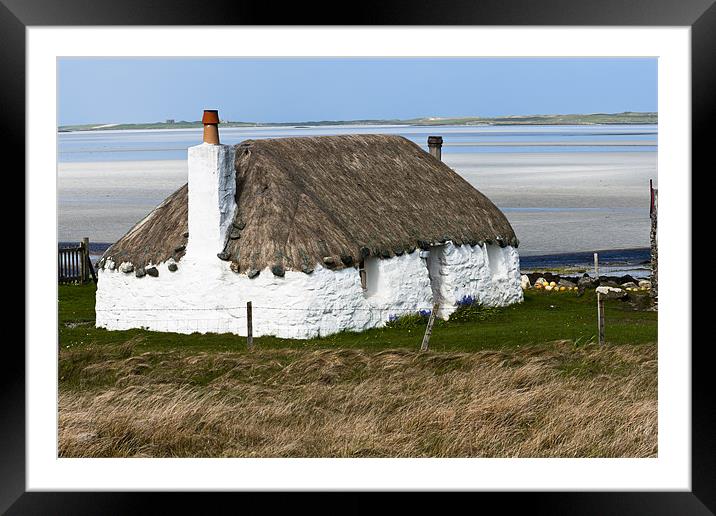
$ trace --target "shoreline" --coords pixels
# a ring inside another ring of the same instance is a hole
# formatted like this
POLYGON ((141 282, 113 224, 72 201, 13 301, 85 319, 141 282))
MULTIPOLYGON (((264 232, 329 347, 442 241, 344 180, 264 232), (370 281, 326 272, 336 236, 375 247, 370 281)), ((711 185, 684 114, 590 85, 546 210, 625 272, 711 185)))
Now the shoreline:
MULTIPOLYGON (((650 273, 650 249, 646 247, 635 247, 633 248, 611 249, 596 250, 588 252, 582 251, 520 256, 520 272, 527 275, 544 272, 554 276, 574 277, 580 275, 584 272, 593 272, 593 255, 596 251, 599 255, 599 261, 600 275, 610 278, 617 278, 628 276, 635 278, 647 278, 650 273)), ((97 262, 101 256, 112 243, 90 241, 90 257, 93 263, 97 262)), ((58 241, 58 248, 77 246, 78 242, 58 241)))

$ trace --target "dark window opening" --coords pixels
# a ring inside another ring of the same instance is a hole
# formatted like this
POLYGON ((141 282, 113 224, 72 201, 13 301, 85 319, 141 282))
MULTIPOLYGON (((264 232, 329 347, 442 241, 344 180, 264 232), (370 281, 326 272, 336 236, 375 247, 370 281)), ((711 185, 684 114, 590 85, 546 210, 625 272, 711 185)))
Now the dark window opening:
POLYGON ((359 265, 359 271, 361 286, 363 290, 367 290, 367 282, 366 277, 365 264, 364 260, 360 260, 359 265))

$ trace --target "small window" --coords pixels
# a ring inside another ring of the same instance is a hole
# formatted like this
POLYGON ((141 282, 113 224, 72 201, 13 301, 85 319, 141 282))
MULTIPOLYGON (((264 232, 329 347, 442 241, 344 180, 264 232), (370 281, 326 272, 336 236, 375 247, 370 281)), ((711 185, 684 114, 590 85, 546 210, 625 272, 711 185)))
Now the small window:
POLYGON ((364 260, 360 260, 359 265, 359 271, 361 286, 364 291, 367 290, 367 282, 366 277, 365 264, 364 260))

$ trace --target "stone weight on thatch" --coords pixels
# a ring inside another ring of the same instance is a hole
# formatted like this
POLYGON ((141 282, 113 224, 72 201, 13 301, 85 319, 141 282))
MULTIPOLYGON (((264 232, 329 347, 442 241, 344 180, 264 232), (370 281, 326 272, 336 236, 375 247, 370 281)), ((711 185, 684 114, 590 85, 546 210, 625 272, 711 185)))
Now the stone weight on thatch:
POLYGON ((307 265, 302 268, 302 272, 303 272, 306 274, 310 274, 314 272, 314 268, 310 266, 307 265))
POLYGON ((396 256, 401 256, 404 252, 403 248, 397 247, 394 250, 395 257, 396 256))
POLYGON ((350 255, 345 254, 341 254, 340 257, 342 263, 348 267, 353 265, 353 257, 350 255))
POLYGON ((226 252, 227 251, 223 251, 219 253, 217 253, 217 257, 221 260, 225 261, 229 261, 230 259, 230 253, 226 252))
POLYGON ((178 268, 177 264, 173 263, 170 263, 168 266, 168 270, 172 272, 176 272, 178 269, 178 268))
POLYGON ((146 274, 146 272, 144 268, 142 267, 138 267, 135 272, 135 276, 138 278, 141 278, 145 276, 146 274))
POLYGON ((385 259, 390 258, 391 256, 391 254, 389 250, 385 249, 381 251, 380 256, 385 259))
POLYGON ((370 249, 367 247, 361 247, 360 252, 360 257, 364 259, 370 256, 370 249))
POLYGON ((259 269, 251 268, 249 269, 248 269, 246 273, 249 279, 250 278, 251 279, 257 277, 260 273, 259 269))
POLYGON ((285 270, 283 266, 279 265, 275 265, 271 267, 271 270, 274 275, 278 277, 284 277, 285 275, 285 270))
POLYGON ((323 263, 328 266, 331 267, 335 265, 335 259, 331 256, 327 256, 323 257, 323 263))
POLYGON ((235 261, 232 261, 230 264, 230 268, 232 272, 239 273, 240 271, 240 266, 239 262, 235 261))
POLYGON ((232 222, 232 227, 240 231, 244 229, 246 225, 247 224, 243 221, 234 221, 236 222, 232 222))
POLYGON ((188 232, 185 232, 181 235, 185 238, 188 238, 189 236, 189 232, 187 231, 188 232))
POLYGON ((235 240, 240 238, 241 236, 241 230, 235 227, 232 227, 229 237, 231 240, 235 240))
POLYGON ((151 267, 146 269, 146 274, 153 277, 157 277, 159 276, 159 272, 157 268, 155 267, 151 267))
POLYGON ((176 253, 180 253, 186 250, 186 246, 182 244, 176 247, 175 246, 174 252, 176 253))
POLYGON ((120 265, 119 270, 124 273, 130 273, 134 271, 134 267, 133 264, 125 262, 120 265))

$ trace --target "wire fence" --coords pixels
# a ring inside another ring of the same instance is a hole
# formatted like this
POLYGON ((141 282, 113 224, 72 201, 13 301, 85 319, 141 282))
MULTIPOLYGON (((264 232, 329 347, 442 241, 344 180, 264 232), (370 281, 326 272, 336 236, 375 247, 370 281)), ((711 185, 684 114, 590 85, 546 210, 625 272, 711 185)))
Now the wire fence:
POLYGON ((71 310, 63 313, 63 319, 70 320, 74 319, 95 320, 97 326, 120 330, 127 330, 136 328, 157 331, 181 333, 231 333, 241 336, 274 336, 280 338, 290 338, 307 339, 325 336, 343 331, 361 331, 394 323, 407 316, 414 316, 413 325, 417 329, 421 324, 430 322, 435 306, 428 304, 395 307, 357 306, 312 306, 308 307, 286 306, 253 305, 252 310, 248 310, 247 304, 224 306, 153 306, 149 307, 121 306, 109 308, 97 308, 91 311, 71 310))

